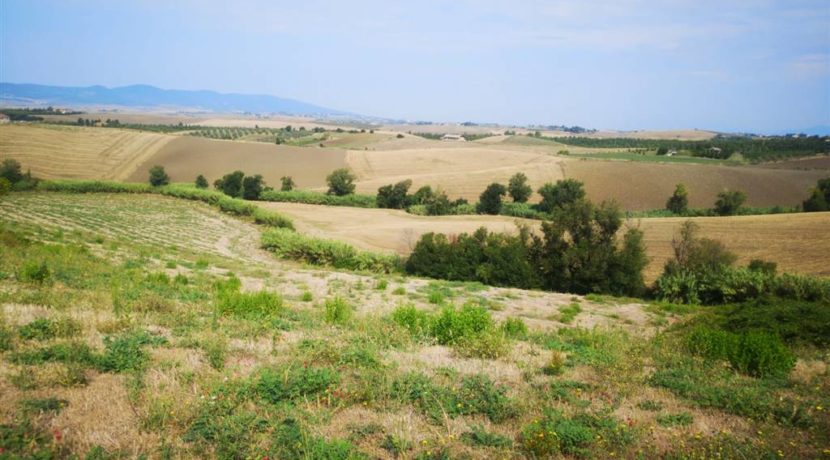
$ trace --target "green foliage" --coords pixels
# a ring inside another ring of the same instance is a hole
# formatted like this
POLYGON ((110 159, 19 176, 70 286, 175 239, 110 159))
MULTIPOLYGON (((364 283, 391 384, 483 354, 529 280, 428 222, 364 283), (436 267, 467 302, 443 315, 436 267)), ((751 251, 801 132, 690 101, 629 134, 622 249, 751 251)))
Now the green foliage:
POLYGON ((89 346, 83 343, 75 342, 59 343, 38 348, 12 353, 8 360, 13 363, 32 365, 37 365, 49 362, 76 363, 87 365, 92 365, 95 360, 95 355, 89 346))
POLYGON ((67 400, 50 397, 49 398, 37 399, 23 399, 20 404, 22 411, 26 414, 31 414, 35 415, 48 412, 59 413, 70 403, 67 400))
POLYGON ((24 176, 22 172, 21 164, 16 159, 6 158, 0 165, 0 178, 4 178, 12 185, 22 180, 24 176))
POLYGON ((1 197, 9 193, 12 187, 10 181, 3 177, 0 177, 0 197, 1 197))
POLYGON ((259 374, 255 387, 256 393, 264 400, 273 404, 317 395, 329 389, 340 381, 340 377, 337 371, 328 367, 287 366, 289 367, 269 368, 263 369, 259 374))
POLYGON ((760 259, 754 259, 750 261, 747 267, 750 271, 759 272, 764 273, 768 275, 775 275, 777 271, 777 263, 771 261, 767 261, 760 259))
POLYGON ((493 329, 488 329, 480 333, 468 335, 464 336, 457 340, 454 346, 455 351, 462 357, 485 359, 496 359, 506 356, 510 350, 509 341, 500 331, 493 329))
POLYGON ((817 183, 816 187, 812 189, 810 197, 802 203, 802 207, 805 212, 821 212, 830 210, 830 177, 828 178, 820 179, 817 183))
POLYGON ((292 230, 294 229, 292 220, 284 215, 273 211, 266 210, 262 208, 256 207, 252 212, 252 217, 257 224, 278 228, 282 228, 292 230))
POLYGON ((478 208, 477 209, 479 213, 496 215, 500 213, 502 204, 502 200, 508 190, 502 185, 497 183, 491 183, 482 193, 479 198, 478 208))
POLYGON ((682 412, 674 414, 661 414, 654 418, 657 424, 664 427, 687 426, 692 424, 694 420, 693 416, 687 412, 682 412))
POLYGON ((352 194, 340 196, 307 190, 301 190, 295 189, 290 191, 281 191, 271 190, 263 191, 259 198, 264 201, 285 202, 312 204, 331 206, 341 206, 367 208, 373 208, 377 207, 376 196, 352 194))
POLYGON ((674 214, 681 215, 686 213, 688 209, 688 193, 684 184, 681 183, 676 185, 674 193, 668 200, 665 208, 674 214))
POLYGON ((572 179, 566 179, 555 182, 555 184, 549 183, 544 184, 537 192, 542 196, 542 200, 538 206, 539 210, 543 212, 550 213, 559 208, 574 204, 579 200, 584 199, 585 193, 582 182, 572 179))
POLYGON ((527 183, 528 177, 523 173, 519 172, 512 176, 509 180, 507 191, 515 203, 526 203, 533 191, 531 187, 527 183))
POLYGON ((43 191, 47 191, 69 193, 157 193, 149 183, 126 183, 105 181, 87 180, 50 180, 48 181, 41 181, 38 185, 37 189, 43 191))
POLYGON ((781 341, 777 335, 768 332, 758 331, 749 331, 738 334, 705 327, 698 327, 688 334, 686 341, 690 352, 714 360, 727 360, 736 371, 755 377, 786 377, 795 365, 795 357, 781 341))
POLYGON ((335 268, 382 273, 391 273, 399 270, 400 263, 397 256, 358 251, 351 246, 340 242, 307 237, 294 232, 282 229, 272 229, 262 233, 261 244, 263 248, 273 252, 280 258, 296 260, 315 265, 331 266, 335 268))
POLYGON ((512 317, 507 317, 500 326, 501 332, 508 338, 521 340, 527 338, 528 332, 528 328, 524 321, 520 318, 512 317))
POLYGON ((725 191, 718 193, 714 208, 714 212, 720 216, 729 216, 738 214, 747 197, 745 193, 741 191, 731 191, 725 190, 725 191))
POLYGON ((265 184, 262 176, 258 174, 253 176, 245 176, 242 182, 242 198, 246 200, 258 200, 263 190, 265 184))
POLYGON ((377 206, 379 208, 404 209, 407 205, 409 201, 407 195, 412 183, 408 178, 407 180, 401 181, 393 185, 386 185, 379 188, 376 200, 377 206))
POLYGON ((414 305, 409 304, 405 305, 400 305, 394 309, 391 316, 393 321, 407 330, 413 337, 418 338, 428 337, 430 334, 431 317, 427 312, 417 309, 414 305))
POLYGON ((589 448, 595 439, 604 439, 607 443, 605 449, 628 444, 632 439, 630 432, 621 424, 610 418, 587 413, 579 413, 568 418, 556 410, 547 410, 542 417, 524 426, 520 436, 520 443, 523 450, 533 458, 549 458, 561 453, 573 456, 582 457, 591 455, 589 448))
POLYGON ((830 345, 830 306, 827 301, 816 302, 787 300, 771 297, 764 297, 736 305, 729 305, 713 311, 713 324, 735 333, 742 333, 754 330, 768 331, 781 337, 786 343, 794 345, 811 345, 817 347, 825 347, 830 345))
POLYGON ((170 181, 169 177, 165 171, 163 166, 155 165, 150 168, 149 173, 149 184, 155 187, 159 186, 168 185, 170 181))
POLYGON ((527 203, 511 202, 506 202, 501 205, 500 214, 506 216, 523 218, 541 220, 549 219, 551 217, 547 214, 536 209, 536 207, 527 203))
POLYGON ((570 305, 562 306, 559 309, 560 314, 559 317, 559 321, 566 324, 570 324, 575 318, 582 310, 580 304, 573 301, 570 305))
POLYGON ((342 168, 334 171, 326 177, 329 188, 327 193, 330 195, 342 196, 346 195, 353 194, 355 189, 354 180, 357 178, 346 168, 342 168))
POLYGON ((196 188, 201 189, 207 189, 209 186, 207 179, 202 175, 200 173, 195 180, 195 184, 196 188))
POLYGON ((353 307, 343 298, 339 296, 325 300, 324 309, 324 317, 325 321, 331 324, 338 324, 343 325, 348 323, 352 318, 354 311, 353 307))
POLYGON ((284 176, 280 178, 281 182, 281 186, 280 191, 285 192, 290 192, 296 188, 296 184, 291 176, 284 176))
POLYGON ((64 457, 68 453, 60 451, 63 447, 54 442, 53 435, 34 426, 30 420, 26 419, 19 422, 15 421, 9 424, 0 424, 0 445, 2 449, 0 453, 0 458, 13 460, 20 459, 30 459, 45 460, 64 457))
POLYGON ((352 460, 365 459, 366 455, 361 454, 351 443, 340 440, 327 440, 310 434, 301 429, 298 423, 292 419, 285 419, 277 429, 273 441, 275 458, 290 460, 352 460))
POLYGON ((506 387, 494 383, 485 375, 476 375, 466 376, 452 386, 439 386, 423 374, 409 373, 393 382, 392 391, 396 397, 415 404, 418 408, 434 422, 443 423, 445 419, 445 415, 452 418, 462 415, 472 415, 481 414, 486 416, 492 421, 498 423, 513 417, 517 415, 517 409, 514 403, 506 394, 506 387))
POLYGON ((453 345, 465 338, 476 336, 488 331, 494 328, 494 323, 490 314, 484 307, 468 304, 463 305, 459 310, 450 305, 444 307, 433 320, 431 324, 431 334, 441 345, 453 345))
POLYGON ((304 291, 300 298, 301 301, 305 302, 309 302, 313 300, 313 296, 311 292, 309 291, 304 291))
POLYGON ((145 331, 139 331, 112 337, 104 337, 105 352, 95 359, 96 367, 100 370, 106 372, 122 372, 142 369, 149 359, 147 352, 143 348, 147 346, 156 346, 168 343, 164 337, 151 334, 145 331))
POLYGON ((28 340, 49 340, 55 338, 65 338, 75 336, 81 331, 81 327, 80 323, 69 318, 57 319, 39 318, 21 327, 18 332, 21 339, 28 340))
POLYGON ((242 189, 244 176, 244 172, 238 170, 231 173, 224 175, 221 179, 217 179, 214 183, 214 188, 231 197, 238 198, 242 196, 242 189))
POLYGON ((52 272, 45 261, 38 262, 32 261, 27 261, 18 274, 18 279, 21 281, 30 283, 41 284, 48 282, 52 275, 52 272))
POLYGON ((470 431, 466 432, 461 435, 461 439, 466 443, 473 446, 498 448, 501 449, 510 449, 513 445, 512 440, 508 437, 486 431, 484 427, 480 425, 474 425, 470 427, 470 431))

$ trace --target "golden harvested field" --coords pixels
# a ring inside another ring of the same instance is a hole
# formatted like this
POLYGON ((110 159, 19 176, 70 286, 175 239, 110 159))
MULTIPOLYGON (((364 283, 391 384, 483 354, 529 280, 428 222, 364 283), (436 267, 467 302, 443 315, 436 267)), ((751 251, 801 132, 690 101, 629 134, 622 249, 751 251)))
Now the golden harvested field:
POLYGON ((325 184, 325 178, 332 170, 345 167, 345 151, 340 149, 294 147, 264 143, 216 140, 187 136, 180 136, 168 144, 156 154, 142 164, 127 180, 141 183, 147 180, 149 168, 156 164, 164 166, 172 181, 192 182, 198 174, 203 174, 210 182, 234 170, 241 170, 249 174, 261 174, 269 185, 279 185, 281 176, 292 176, 299 187, 318 187, 325 184))
POLYGON ((30 125, 8 124, 0 126, 0 157, 9 157, 19 160, 25 169, 30 169, 33 175, 43 178, 86 178, 123 180, 132 175, 141 163, 152 157, 174 137, 166 135, 127 130, 48 125, 30 125))
MULTIPOLYGON (((398 210, 333 207, 286 203, 259 203, 265 208, 280 211, 293 218, 299 231, 306 234, 345 241, 363 249, 408 254, 421 235, 430 232, 453 234, 473 231, 482 226, 494 231, 514 232, 516 221, 537 229, 539 221, 512 218, 503 216, 445 216, 437 217, 415 216, 398 210)), ((756 258, 777 262, 780 271, 830 276, 830 239, 826 230, 830 227, 830 213, 800 213, 756 216, 716 217, 692 218, 700 227, 700 236, 718 239, 738 255, 740 265, 756 258)), ((660 273, 664 264, 671 256, 671 241, 685 218, 650 218, 633 220, 627 223, 643 230, 650 262, 645 271, 647 281, 653 281, 660 273)))

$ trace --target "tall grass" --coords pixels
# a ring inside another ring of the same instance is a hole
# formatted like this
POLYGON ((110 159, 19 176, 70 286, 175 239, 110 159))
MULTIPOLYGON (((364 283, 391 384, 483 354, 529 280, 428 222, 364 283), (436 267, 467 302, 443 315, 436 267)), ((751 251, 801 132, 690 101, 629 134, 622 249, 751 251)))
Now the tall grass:
POLYGON ((320 205, 368 208, 377 208, 376 197, 372 195, 366 195, 352 194, 341 196, 331 195, 321 192, 305 190, 279 191, 275 190, 263 191, 259 198, 264 201, 283 202, 299 203, 320 205))

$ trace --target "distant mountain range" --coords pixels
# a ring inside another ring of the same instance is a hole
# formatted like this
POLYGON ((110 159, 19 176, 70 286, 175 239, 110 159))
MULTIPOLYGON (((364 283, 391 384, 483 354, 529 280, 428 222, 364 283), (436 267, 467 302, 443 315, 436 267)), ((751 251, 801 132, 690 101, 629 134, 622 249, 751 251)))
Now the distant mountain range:
POLYGON ((366 118, 355 114, 314 105, 300 101, 268 95, 225 94, 212 91, 167 90, 147 85, 135 85, 112 88, 102 86, 78 87, 71 87, 10 83, 0 82, 0 104, 32 106, 115 106, 135 108, 154 109, 161 108, 229 113, 236 112, 246 112, 262 114, 273 113, 309 116, 366 118))

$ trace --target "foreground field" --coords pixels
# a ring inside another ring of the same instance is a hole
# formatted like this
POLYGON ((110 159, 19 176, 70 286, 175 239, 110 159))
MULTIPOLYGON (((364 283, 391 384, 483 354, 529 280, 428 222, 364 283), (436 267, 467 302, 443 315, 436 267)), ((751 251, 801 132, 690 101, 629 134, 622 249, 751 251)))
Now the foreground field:
MULTIPOLYGON (((470 233, 483 226, 493 231, 514 232, 518 222, 536 229, 540 222, 500 216, 449 216, 437 217, 415 216, 402 211, 383 209, 366 209, 283 203, 258 203, 263 207, 281 212, 294 218, 296 225, 305 232, 323 237, 341 240, 368 250, 392 251, 407 255, 423 233, 434 232, 450 234, 470 233)), ((744 264, 756 258, 778 262, 780 270, 789 272, 830 276, 830 240, 826 234, 830 219, 830 213, 802 213, 756 216, 714 217, 692 218, 700 227, 701 236, 718 239, 739 256, 739 263, 744 264)), ((652 281, 658 277, 666 261, 672 256, 671 242, 685 218, 649 218, 633 220, 628 223, 643 230, 650 262, 644 273, 647 281, 652 281)))
POLYGON ((165 146, 173 137, 159 134, 125 130, 49 125, 30 125, 9 124, 0 126, 0 157, 8 157, 16 159, 37 177, 46 178, 91 178, 115 180, 123 180, 132 175, 141 163, 151 158, 165 146))
POLYGON ((306 269, 275 260, 256 247, 257 228, 215 213, 205 205, 152 195, 82 195, 14 193, 0 200, 0 361, 0 442, 11 458, 89 457, 346 459, 351 458, 661 458, 760 458, 764 457, 817 458, 830 447, 827 436, 830 383, 825 355, 804 349, 793 374, 785 380, 748 377, 686 355, 676 334, 664 328, 695 316, 696 308, 488 287, 473 283, 452 283, 306 269), (455 317, 445 325, 450 333, 463 324, 477 325, 475 341, 450 341, 436 329, 410 328, 404 319, 455 317))

